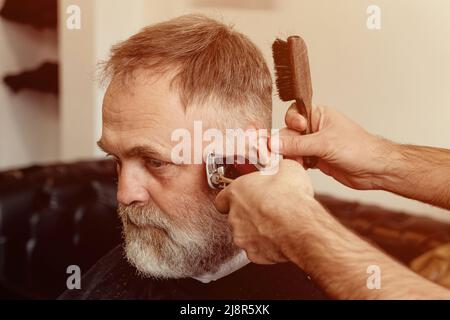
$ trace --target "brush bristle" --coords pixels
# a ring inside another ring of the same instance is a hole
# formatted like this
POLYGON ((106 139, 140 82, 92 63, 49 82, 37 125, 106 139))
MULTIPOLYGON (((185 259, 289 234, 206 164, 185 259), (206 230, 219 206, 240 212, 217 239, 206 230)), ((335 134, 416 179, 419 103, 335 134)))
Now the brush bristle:
POLYGON ((295 100, 294 86, 294 82, 292 78, 291 65, 290 66, 288 43, 280 39, 276 39, 272 46, 272 51, 275 69, 276 85, 279 97, 283 101, 288 101, 295 100))

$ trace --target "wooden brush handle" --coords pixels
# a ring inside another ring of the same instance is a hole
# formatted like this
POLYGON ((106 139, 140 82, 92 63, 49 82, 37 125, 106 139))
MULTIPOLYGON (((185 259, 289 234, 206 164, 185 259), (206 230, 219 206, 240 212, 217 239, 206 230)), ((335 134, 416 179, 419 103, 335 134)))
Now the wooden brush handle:
MULTIPOLYGON (((307 125, 306 129, 301 133, 304 135, 313 133, 312 128, 312 111, 310 106, 310 108, 306 107, 302 100, 298 99, 296 99, 296 103, 297 109, 302 116, 304 116, 307 121, 307 125)), ((303 157, 303 162, 305 167, 308 168, 313 168, 317 165, 318 159, 317 157, 313 156, 305 156, 307 157, 303 157)))
MULTIPOLYGON (((312 97, 313 93, 311 81, 309 62, 306 44, 302 38, 298 36, 291 36, 287 39, 290 56, 290 62, 292 69, 292 74, 294 86, 294 93, 296 100, 297 108, 300 114, 304 116, 307 121, 307 129, 301 134, 308 134, 312 133, 312 126, 311 122, 312 114, 312 97)), ((318 159, 315 157, 304 157, 304 166, 308 168, 313 168, 317 163, 318 159)))

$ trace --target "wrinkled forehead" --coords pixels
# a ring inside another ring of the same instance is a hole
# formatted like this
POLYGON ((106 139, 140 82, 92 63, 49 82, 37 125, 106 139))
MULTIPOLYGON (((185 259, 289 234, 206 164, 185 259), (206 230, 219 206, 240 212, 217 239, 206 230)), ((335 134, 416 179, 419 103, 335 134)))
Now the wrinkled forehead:
POLYGON ((221 103, 216 99, 211 98, 209 102, 199 103, 193 102, 188 106, 184 105, 178 88, 176 84, 173 80, 176 73, 176 69, 162 73, 153 72, 150 70, 138 70, 133 72, 132 76, 126 76, 114 77, 110 83, 105 94, 103 104, 103 120, 104 124, 114 125, 112 124, 133 125, 140 126, 140 123, 150 120, 165 120, 168 125, 174 124, 177 127, 183 126, 188 127, 193 127, 193 122, 201 120, 206 126, 217 126, 216 119, 221 117, 220 112, 215 112, 221 109, 221 103))
POLYGON ((180 124, 186 118, 185 109, 180 100, 177 90, 170 85, 171 81, 170 75, 164 74, 152 74, 149 72, 137 72, 131 77, 117 77, 113 78, 106 92, 103 103, 103 122, 107 125, 119 125, 140 127, 140 124, 148 121, 157 122, 164 120, 168 125, 172 122, 180 124))
POLYGON ((102 115, 103 123, 102 139, 113 145, 122 143, 133 144, 144 144, 150 141, 168 147, 171 143, 171 133, 178 128, 189 128, 189 121, 186 116, 185 109, 180 100, 177 90, 170 85, 171 81, 171 75, 136 72, 132 78, 125 79, 121 77, 113 78, 109 85, 104 98, 102 115))

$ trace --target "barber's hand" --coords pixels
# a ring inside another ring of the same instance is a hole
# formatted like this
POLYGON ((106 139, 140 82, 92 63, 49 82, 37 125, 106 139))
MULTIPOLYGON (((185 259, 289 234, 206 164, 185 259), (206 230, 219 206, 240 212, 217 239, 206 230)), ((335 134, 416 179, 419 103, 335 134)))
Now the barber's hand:
POLYGON ((277 173, 273 175, 262 175, 259 171, 239 177, 217 195, 215 203, 216 207, 220 212, 229 214, 228 220, 233 230, 234 243, 245 250, 249 259, 256 263, 267 264, 288 261, 291 249, 299 244, 293 238, 312 215, 309 204, 315 202, 313 190, 309 177, 303 167, 297 162, 290 160, 282 160, 277 173))
POLYGON ((313 134, 307 135, 298 134, 306 129, 306 119, 300 115, 293 104, 287 112, 285 120, 288 128, 280 130, 279 152, 287 157, 301 161, 301 156, 317 156, 319 161, 316 167, 323 172, 349 187, 356 189, 378 189, 377 178, 382 178, 388 163, 385 159, 392 147, 392 143, 384 139, 369 133, 361 127, 332 108, 319 106, 312 109, 312 128, 313 134))

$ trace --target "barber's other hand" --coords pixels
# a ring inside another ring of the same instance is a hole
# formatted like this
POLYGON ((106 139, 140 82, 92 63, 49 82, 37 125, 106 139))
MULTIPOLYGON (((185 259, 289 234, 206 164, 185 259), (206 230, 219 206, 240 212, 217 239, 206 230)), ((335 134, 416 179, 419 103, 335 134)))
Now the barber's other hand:
POLYGON ((234 243, 245 250, 249 259, 255 263, 266 264, 289 261, 290 249, 295 246, 293 236, 297 234, 301 228, 302 223, 306 223, 305 215, 311 215, 308 205, 315 201, 313 197, 314 193, 309 177, 303 167, 297 162, 290 160, 282 160, 277 173, 273 175, 262 175, 259 171, 239 177, 217 195, 215 203, 217 209, 224 214, 228 213, 228 220, 232 228, 234 243))
POLYGON ((347 186, 356 189, 379 189, 377 181, 381 180, 388 164, 387 156, 391 151, 392 143, 380 137, 370 134, 357 124, 332 108, 320 106, 313 108, 312 117, 312 128, 313 134, 305 135, 298 134, 306 129, 306 120, 298 112, 293 104, 286 114, 285 121, 288 126, 280 131, 279 152, 289 158, 301 160, 302 156, 317 156, 319 161, 316 167, 326 174, 347 186))

